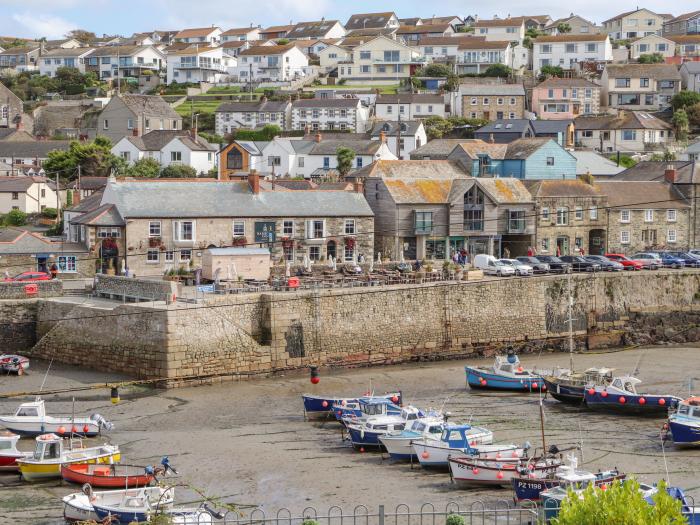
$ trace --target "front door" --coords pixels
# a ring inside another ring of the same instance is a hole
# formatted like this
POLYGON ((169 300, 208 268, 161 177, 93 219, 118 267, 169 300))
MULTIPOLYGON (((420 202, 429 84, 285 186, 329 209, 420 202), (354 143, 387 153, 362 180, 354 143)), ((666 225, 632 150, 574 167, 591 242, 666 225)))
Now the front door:
POLYGON ((590 231, 589 236, 589 242, 588 253, 592 255, 602 255, 606 252, 605 241, 605 231, 602 229, 595 229, 590 231))
POLYGON ((562 237, 557 237, 556 241, 557 245, 557 255, 569 255, 569 238, 566 236, 560 236, 562 237))
POLYGON ((37 262, 37 271, 47 273, 49 271, 47 262, 48 258, 45 256, 37 256, 36 260, 37 262))
POLYGON ((484 111, 483 114, 483 119, 486 120, 490 120, 490 112, 488 111, 484 111))

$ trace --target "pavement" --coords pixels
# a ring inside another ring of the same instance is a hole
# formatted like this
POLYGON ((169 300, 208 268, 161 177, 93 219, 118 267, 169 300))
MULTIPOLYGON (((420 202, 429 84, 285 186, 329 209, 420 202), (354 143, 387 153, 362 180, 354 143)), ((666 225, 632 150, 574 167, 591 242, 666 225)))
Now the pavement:
MULTIPOLYGON (((406 402, 423 408, 442 408, 452 413, 452 421, 471 421, 494 431, 496 442, 541 445, 538 395, 470 391, 465 385, 464 364, 491 365, 491 359, 464 360, 356 369, 322 370, 320 384, 311 385, 307 374, 296 373, 255 380, 169 390, 153 390, 143 387, 121 388, 122 401, 117 405, 110 404, 108 389, 44 396, 51 414, 70 414, 74 395, 76 414, 87 415, 98 412, 116 424, 113 432, 85 443, 109 441, 120 445, 123 462, 136 465, 157 464, 165 454, 181 475, 172 480, 233 504, 262 506, 268 516, 285 507, 296 513, 311 505, 322 512, 338 504, 346 513, 360 503, 375 511, 380 503, 391 509, 404 502, 416 509, 423 502, 432 502, 437 510, 453 500, 467 506, 480 501, 491 505, 512 498, 509 488, 457 489, 445 472, 427 472, 406 463, 394 463, 378 453, 357 453, 341 437, 340 426, 334 422, 306 422, 303 416, 301 393, 356 396, 372 386, 377 393, 401 388, 406 402)), ((547 445, 583 444, 583 466, 592 470, 616 467, 648 483, 668 477, 700 503, 700 449, 678 449, 667 443, 664 456, 659 432, 664 420, 595 413, 561 404, 550 398, 544 400, 547 445)), ((576 355, 576 367, 606 366, 630 373, 641 359, 639 375, 645 391, 687 396, 689 375, 700 376, 697 364, 698 346, 662 346, 621 352, 576 355)), ((33 486, 20 482, 16 474, 0 474, 0 523, 61 524, 61 497, 79 489, 56 480, 33 486)), ((52 364, 44 389, 53 389, 124 380, 122 376, 52 364)), ((48 362, 33 361, 31 374, 21 377, 0 377, 0 393, 39 390, 48 362)), ((544 369, 568 365, 568 354, 522 355, 523 366, 544 369)), ((0 414, 13 413, 21 399, 0 399, 0 414)), ((191 488, 176 488, 177 502, 199 499, 191 488)), ((20 449, 32 450, 31 439, 21 439, 20 449)))

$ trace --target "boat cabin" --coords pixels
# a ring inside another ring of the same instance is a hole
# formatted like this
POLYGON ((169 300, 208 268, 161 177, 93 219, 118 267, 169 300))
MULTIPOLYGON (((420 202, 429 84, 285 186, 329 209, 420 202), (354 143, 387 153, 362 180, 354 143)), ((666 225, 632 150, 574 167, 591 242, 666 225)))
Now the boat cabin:
POLYGON ((676 414, 680 416, 691 418, 700 419, 700 397, 691 397, 680 402, 677 409, 676 414))
POLYGON ((444 428, 440 439, 449 445, 449 448, 470 448, 470 441, 468 432, 472 427, 469 425, 458 425, 456 426, 448 426, 444 428))
POLYGON ((418 409, 414 407, 405 407, 401 409, 400 416, 404 421, 414 421, 424 416, 424 414, 418 409))
POLYGON ((38 399, 33 402, 24 403, 19 406, 15 414, 16 417, 45 417, 45 411, 44 400, 38 399))
POLYGON ((370 431, 402 431, 405 427, 405 423, 397 421, 393 422, 387 422, 387 419, 382 418, 375 422, 368 420, 365 424, 365 430, 370 431))
POLYGON ((515 375, 529 375, 529 373, 522 368, 518 356, 514 354, 510 354, 506 356, 496 356, 495 362, 493 367, 495 372, 500 372, 515 375))
POLYGON ((629 376, 621 376, 619 377, 614 377, 611 381, 610 386, 617 389, 621 391, 627 392, 637 396, 636 385, 641 384, 642 381, 636 378, 629 376))
POLYGON ((60 459, 62 452, 62 447, 63 443, 61 438, 55 434, 46 434, 36 437, 36 443, 33 459, 37 461, 60 459))
POLYGON ((367 416, 384 415, 388 413, 390 408, 395 408, 397 413, 399 411, 399 407, 395 406, 390 400, 383 398, 359 398, 359 409, 361 413, 367 416))
POLYGON ((16 445, 20 438, 20 436, 11 432, 7 431, 2 431, 0 434, 0 454, 4 452, 16 450, 16 445))
POLYGON ((411 429, 413 431, 422 434, 432 434, 436 436, 440 435, 441 436, 443 432, 444 425, 439 423, 431 423, 418 420, 414 423, 411 429))

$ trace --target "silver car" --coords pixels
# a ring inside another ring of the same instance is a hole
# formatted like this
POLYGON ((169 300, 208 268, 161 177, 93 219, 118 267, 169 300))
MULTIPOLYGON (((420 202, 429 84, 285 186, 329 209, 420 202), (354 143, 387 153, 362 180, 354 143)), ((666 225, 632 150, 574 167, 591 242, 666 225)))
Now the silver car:
POLYGON ((534 268, 531 266, 516 259, 504 259, 498 259, 498 261, 506 265, 513 267, 516 275, 523 276, 529 276, 534 275, 534 268))

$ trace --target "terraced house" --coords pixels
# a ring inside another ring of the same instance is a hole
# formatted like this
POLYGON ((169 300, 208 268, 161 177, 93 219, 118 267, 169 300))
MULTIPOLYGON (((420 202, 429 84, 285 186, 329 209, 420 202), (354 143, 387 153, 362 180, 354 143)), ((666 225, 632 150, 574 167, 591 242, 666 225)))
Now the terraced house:
POLYGON ((600 86, 588 80, 581 78, 559 78, 553 77, 547 79, 535 87, 532 92, 532 110, 542 119, 568 120, 586 114, 596 114, 600 112, 600 86))
POLYGON ((44 53, 39 60, 39 74, 51 77, 55 76, 58 69, 63 67, 74 68, 84 74, 86 70, 86 62, 85 58, 93 51, 93 48, 87 47, 80 47, 78 48, 58 48, 44 53))
POLYGON ((336 98, 332 99, 314 98, 312 99, 300 99, 293 102, 291 115, 292 129, 301 130, 308 129, 312 131, 324 130, 333 131, 349 131, 357 133, 364 133, 367 129, 369 117, 369 109, 358 98, 336 98))
POLYGON ((255 46, 240 52, 238 56, 237 66, 232 70, 232 76, 242 81, 261 81, 265 80, 276 81, 288 81, 303 76, 309 64, 307 56, 292 43, 284 45, 255 46))
POLYGON ((645 8, 638 8, 620 14, 603 22, 603 30, 610 35, 610 38, 617 40, 623 40, 632 39, 645 36, 652 34, 661 34, 665 22, 670 21, 673 17, 669 14, 658 14, 645 8))
POLYGON ((585 116, 580 117, 575 120, 576 145, 580 147, 595 149, 601 152, 611 152, 615 151, 628 152, 663 151, 667 142, 673 141, 673 131, 671 125, 647 112, 621 111, 617 115, 585 116))
POLYGON ((604 104, 614 108, 634 110, 656 111, 669 107, 671 98, 680 91, 681 77, 676 66, 671 64, 608 64, 601 77, 601 96, 604 104))
POLYGON ((253 129, 270 124, 279 126, 282 130, 291 128, 291 112, 292 104, 290 100, 276 101, 271 101, 263 97, 257 102, 225 102, 218 106, 215 112, 215 128, 218 135, 223 136, 239 128, 253 129))

